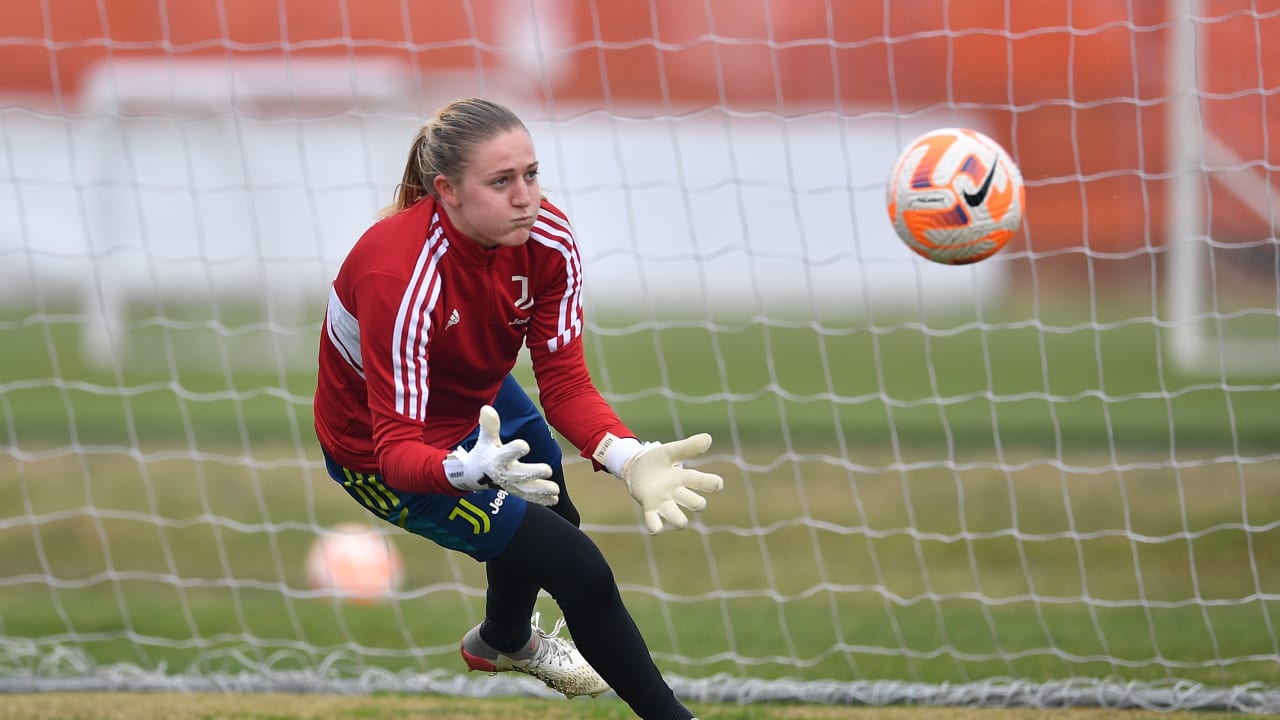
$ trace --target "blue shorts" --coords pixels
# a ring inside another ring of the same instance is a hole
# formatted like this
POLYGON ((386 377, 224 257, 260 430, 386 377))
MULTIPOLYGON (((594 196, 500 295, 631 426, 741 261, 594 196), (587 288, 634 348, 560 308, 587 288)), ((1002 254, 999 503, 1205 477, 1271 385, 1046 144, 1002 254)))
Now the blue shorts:
MULTIPOLYGON (((523 517, 527 504, 525 500, 500 489, 478 491, 459 497, 436 493, 418 493, 395 490, 386 485, 379 474, 361 473, 341 466, 325 452, 326 467, 330 476, 367 510, 378 517, 446 548, 463 552, 482 562, 488 561, 505 549, 523 517)), ((532 463, 546 463, 557 469, 562 461, 562 453, 546 422, 530 398, 512 377, 508 376, 493 404, 502 421, 501 436, 504 442, 519 438, 528 442, 531 451, 521 460, 532 463)), ((469 449, 475 444, 478 434, 477 426, 461 444, 469 449)))

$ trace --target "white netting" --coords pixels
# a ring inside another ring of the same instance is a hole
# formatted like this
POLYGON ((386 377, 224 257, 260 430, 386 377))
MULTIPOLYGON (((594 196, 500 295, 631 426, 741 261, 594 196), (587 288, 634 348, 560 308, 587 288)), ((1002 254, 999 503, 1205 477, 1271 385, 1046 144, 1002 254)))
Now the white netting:
POLYGON ((462 95, 488 95, 517 109, 536 138, 545 189, 573 218, 587 268, 588 354, 601 389, 646 439, 709 431, 727 488, 689 532, 648 537, 618 483, 572 459, 569 486, 663 669, 681 695, 695 700, 1205 708, 1280 713, 1280 261, 1275 234, 1279 61, 1267 40, 1280 32, 1280 10, 1244 0, 1153 2, 951 2, 474 0, 443 3, 188 2, 106 0, 93 5, 20 3, 0 31, 0 476, 9 490, 0 521, 0 689, 432 691, 459 695, 546 694, 535 680, 464 675, 456 642, 483 612, 483 568, 387 526, 406 563, 406 584, 387 602, 355 605, 306 586, 305 554, 314 538, 341 521, 371 522, 325 474, 309 424, 315 347, 328 284, 346 250, 390 197, 414 131, 433 108, 462 95), (916 258, 895 238, 884 209, 885 175, 904 143, 930 127, 975 127, 1007 146, 1027 180, 1027 225, 1009 248, 975 267, 941 267, 916 258))

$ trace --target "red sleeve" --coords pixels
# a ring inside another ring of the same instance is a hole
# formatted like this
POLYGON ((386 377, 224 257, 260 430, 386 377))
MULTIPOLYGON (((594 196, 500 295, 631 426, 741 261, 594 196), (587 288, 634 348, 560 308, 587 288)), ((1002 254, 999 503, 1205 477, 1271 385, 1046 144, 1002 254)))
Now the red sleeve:
MULTIPOLYGON (((552 353, 545 346, 530 348, 532 365, 539 390, 540 401, 549 423, 576 447, 584 458, 590 459, 593 452, 606 433, 612 433, 619 437, 634 437, 634 433, 623 423, 595 386, 591 378, 585 360, 582 340, 580 336, 552 353)), ((597 471, 603 467, 592 461, 597 471)))
POLYGON ((447 480, 443 465, 448 450, 427 445, 422 439, 428 384, 427 376, 428 342, 432 328, 429 318, 430 306, 403 304, 403 299, 422 278, 405 279, 373 272, 358 279, 353 289, 361 315, 361 351, 363 357, 376 460, 384 480, 391 488, 412 492, 462 495, 447 480))
MULTIPOLYGON (((538 222, 532 231, 530 240, 546 250, 541 256, 539 289, 527 342, 542 407, 549 423, 589 459, 606 432, 623 438, 634 436, 595 387, 585 361, 582 337, 583 315, 581 300, 582 288, 582 263, 571 225, 565 214, 544 199, 538 222)), ((603 467, 593 461, 597 471, 603 467)))

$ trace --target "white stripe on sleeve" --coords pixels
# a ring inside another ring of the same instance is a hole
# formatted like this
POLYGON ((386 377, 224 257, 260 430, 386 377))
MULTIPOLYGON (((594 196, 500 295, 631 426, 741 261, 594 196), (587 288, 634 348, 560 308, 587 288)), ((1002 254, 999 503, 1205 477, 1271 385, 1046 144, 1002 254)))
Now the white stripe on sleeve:
POLYGON ((338 295, 335 287, 331 286, 326 311, 326 325, 329 340, 346 362, 360 377, 364 378, 360 341, 360 329, 357 319, 346 309, 338 295))
POLYGON ((566 275, 565 291, 559 302, 558 310, 557 333, 547 344, 548 350, 553 352, 569 343, 582 332, 581 321, 581 311, 582 273, 581 262, 571 229, 556 227, 540 217, 534 226, 531 237, 535 242, 559 252, 564 259, 566 275))
POLYGON ((448 249, 448 241, 438 223, 417 259, 399 307, 393 330, 392 365, 393 369, 397 411, 410 419, 425 420, 428 389, 428 370, 425 358, 431 332, 430 317, 439 296, 440 289, 439 264, 448 249))

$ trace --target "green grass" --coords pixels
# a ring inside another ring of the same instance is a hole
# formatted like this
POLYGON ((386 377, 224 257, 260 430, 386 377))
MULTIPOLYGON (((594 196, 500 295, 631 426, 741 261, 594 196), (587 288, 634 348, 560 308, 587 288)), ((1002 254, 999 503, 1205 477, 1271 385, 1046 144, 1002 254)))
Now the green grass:
MULTIPOLYGON (((696 530, 647 538, 621 485, 578 462, 569 468, 571 490, 664 671, 681 675, 957 683, 1003 676, 1039 681, 1080 677, 1166 682, 1175 677, 1213 685, 1280 684, 1274 634, 1280 623, 1280 576, 1280 475, 1277 377, 1184 377, 1161 362, 1158 333, 1149 322, 1102 319, 1097 327, 1068 312, 1061 317, 933 318, 788 324, 739 321, 608 324, 589 338, 589 360, 621 415, 644 437, 663 438, 706 429, 717 437, 711 467, 727 479, 696 530)), ((266 327, 225 321, 221 336, 198 318, 165 326, 139 321, 118 370, 84 363, 73 317, 34 318, 19 311, 0 323, 0 343, 12 349, 0 373, 1 475, 11 492, 0 494, 0 638, 16 651, 0 661, 0 673, 34 670, 55 646, 79 648, 97 668, 120 662, 181 673, 240 672, 246 660, 286 671, 345 656, 393 671, 457 670, 456 638, 483 613, 483 568, 405 534, 390 535, 410 562, 406 597, 380 605, 349 605, 307 594, 301 560, 318 526, 365 517, 320 470, 310 422, 311 362, 274 365, 266 327)), ((38 672, 75 672, 71 658, 38 672)))
MULTIPOLYGON (((167 720, 212 720, 218 717, 242 720, 400 720, 427 717, 443 720, 509 720, 513 718, 541 718, 545 720, 622 720, 636 717, 622 702, 611 698, 577 699, 573 701, 514 698, 484 699, 382 694, 358 696, 153 693, 46 693, 30 695, 12 694, 5 696, 4 718, 16 720, 66 720, 73 718, 101 720, 136 720, 140 718, 163 718, 167 720)), ((823 706, 760 703, 742 706, 725 704, 694 703, 690 708, 705 720, 1237 720, 1238 715, 1209 712, 1163 712, 1090 708, 1054 709, 1015 708, 873 707, 823 706)))
MULTIPOLYGON (((1191 452, 1222 447, 1270 448, 1280 436, 1280 413, 1274 412, 1280 376, 1202 376, 1177 373, 1162 357, 1160 329, 1122 302, 1114 318, 1042 311, 1038 319, 1011 311, 999 317, 952 316, 809 322, 734 320, 625 323, 615 319, 588 339, 589 362, 622 416, 647 436, 667 436, 693 426, 734 433, 743 445, 786 443, 802 447, 952 446, 966 453, 987 455, 1009 446, 1074 449, 1142 449, 1191 452)), ((73 314, 0 318, 0 342, 23 351, 6 357, 4 406, 15 418, 9 429, 17 444, 213 444, 245 447, 309 441, 316 327, 289 328, 289 334, 272 334, 266 324, 233 309, 212 317, 138 318, 128 336, 119 368, 86 364, 80 344, 78 317, 73 314)), ((522 366, 519 375, 531 385, 531 374, 522 366)))

